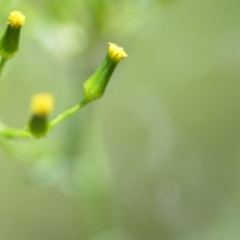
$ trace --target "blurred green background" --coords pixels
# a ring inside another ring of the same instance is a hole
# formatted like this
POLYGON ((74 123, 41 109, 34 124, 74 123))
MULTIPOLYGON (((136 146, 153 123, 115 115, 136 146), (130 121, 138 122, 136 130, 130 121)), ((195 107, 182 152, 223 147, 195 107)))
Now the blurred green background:
POLYGON ((19 53, 8 63, 1 79, 0 98, 0 119, 9 126, 22 128, 29 117, 29 103, 32 95, 41 92, 51 92, 56 98, 56 107, 52 117, 79 102, 83 95, 82 84, 104 59, 109 41, 123 46, 129 56, 119 64, 102 99, 92 103, 52 131, 47 138, 39 140, 27 140, 1 141, 0 158, 0 240, 7 240, 191 240, 240 240, 240 160, 240 1, 236 0, 94 0, 1 0, 0 29, 5 30, 7 16, 11 10, 21 10, 26 16, 26 23, 23 28, 19 53))

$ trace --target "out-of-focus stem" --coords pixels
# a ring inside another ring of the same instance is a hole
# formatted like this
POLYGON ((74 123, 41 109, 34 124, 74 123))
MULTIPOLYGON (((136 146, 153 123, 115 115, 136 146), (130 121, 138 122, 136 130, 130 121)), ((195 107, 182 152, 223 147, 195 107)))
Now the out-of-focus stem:
POLYGON ((1 78, 2 72, 4 67, 6 62, 7 62, 7 59, 6 58, 2 58, 0 62, 0 76, 1 78))
POLYGON ((0 129, 0 136, 7 138, 33 138, 31 134, 31 133, 28 132, 24 130, 11 128, 2 128, 4 129, 0 129))

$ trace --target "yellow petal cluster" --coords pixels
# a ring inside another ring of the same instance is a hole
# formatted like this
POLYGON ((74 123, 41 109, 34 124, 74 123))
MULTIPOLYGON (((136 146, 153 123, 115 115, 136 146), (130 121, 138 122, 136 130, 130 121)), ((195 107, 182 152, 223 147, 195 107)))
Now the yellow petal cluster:
POLYGON ((113 43, 109 43, 111 42, 107 43, 109 44, 108 52, 108 56, 114 60, 114 61, 118 62, 124 58, 128 56, 122 47, 120 47, 117 45, 113 43))
POLYGON ((34 115, 41 116, 45 116, 47 115, 53 110, 54 106, 54 99, 52 95, 47 93, 41 93, 43 94, 38 94, 33 96, 31 102, 31 111, 32 111, 34 115))
POLYGON ((8 22, 7 23, 13 27, 20 27, 24 25, 25 21, 25 15, 24 15, 19 11, 12 11, 9 16, 8 18, 8 22))

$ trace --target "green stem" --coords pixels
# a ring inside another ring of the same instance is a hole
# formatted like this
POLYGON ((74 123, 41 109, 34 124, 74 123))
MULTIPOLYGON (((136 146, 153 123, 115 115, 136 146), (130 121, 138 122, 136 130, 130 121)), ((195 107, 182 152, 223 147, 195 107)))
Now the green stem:
POLYGON ((4 128, 0 130, 0 136, 2 136, 6 138, 22 137, 23 138, 33 138, 31 134, 31 133, 28 132, 24 130, 11 128, 4 128))
POLYGON ((0 77, 2 74, 2 72, 6 62, 7 62, 7 59, 6 58, 2 58, 0 64, 0 77))
POLYGON ((85 106, 88 102, 84 100, 80 103, 76 105, 70 109, 67 110, 59 115, 53 120, 51 122, 49 126, 49 130, 51 130, 55 127, 60 123, 66 119, 74 114, 85 106))
MULTIPOLYGON (((69 109, 62 113, 53 120, 49 125, 49 131, 53 129, 55 127, 60 123, 66 119, 74 114, 86 105, 89 102, 83 101, 70 109, 69 109)), ((5 138, 14 138, 18 137, 23 138, 33 138, 32 134, 29 132, 24 130, 11 128, 3 127, 4 128, 0 129, 0 136, 4 137, 5 138)))

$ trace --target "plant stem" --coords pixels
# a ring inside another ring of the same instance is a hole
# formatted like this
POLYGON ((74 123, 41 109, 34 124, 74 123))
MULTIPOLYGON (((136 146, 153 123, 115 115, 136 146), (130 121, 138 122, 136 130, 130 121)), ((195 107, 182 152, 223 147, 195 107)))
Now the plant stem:
POLYGON ((6 62, 7 62, 7 59, 6 58, 2 58, 0 64, 0 77, 2 74, 2 72, 6 62))
MULTIPOLYGON (((66 119, 74 114, 86 105, 89 102, 83 101, 82 102, 67 110, 56 117, 49 125, 49 131, 50 131, 60 123, 66 119)), ((24 130, 11 128, 3 127, 0 130, 0 136, 4 137, 5 138, 13 138, 17 137, 24 138, 33 138, 32 134, 29 132, 24 130)))
MULTIPOLYGON (((50 131, 60 123, 66 119, 74 114, 86 105, 89 102, 83 101, 82 102, 67 110, 56 117, 49 125, 49 131, 50 131)), ((24 130, 11 128, 3 127, 0 130, 0 136, 4 137, 5 138, 13 138, 17 137, 24 138, 33 138, 32 134, 29 132, 24 130)), ((0 70, 1 72, 1 68, 0 70)))
POLYGON ((53 120, 51 122, 49 126, 49 130, 51 130, 55 127, 60 123, 66 119, 74 114, 85 106, 88 102, 84 101, 82 101, 82 102, 76 105, 70 109, 67 110, 59 115, 53 120))
POLYGON ((28 132, 24 130, 11 128, 4 128, 0 130, 0 136, 2 136, 6 138, 22 137, 25 138, 33 138, 31 134, 28 132))

